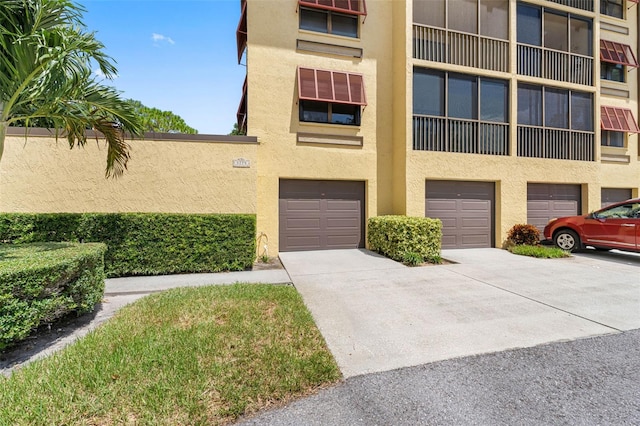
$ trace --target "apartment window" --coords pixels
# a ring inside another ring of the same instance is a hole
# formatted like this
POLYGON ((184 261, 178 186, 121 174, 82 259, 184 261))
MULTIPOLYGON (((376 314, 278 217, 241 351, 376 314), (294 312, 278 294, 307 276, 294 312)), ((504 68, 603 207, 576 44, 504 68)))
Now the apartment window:
POLYGON ((355 38, 359 37, 359 15, 366 15, 366 5, 364 0, 299 0, 299 6, 300 20, 299 29, 355 38))
POLYGON ((593 99, 592 94, 583 92, 524 84, 519 84, 518 89, 518 124, 523 125, 562 129, 567 129, 583 131, 593 131, 593 99))
POLYGON ((452 30, 465 33, 478 34, 485 36, 504 40, 508 39, 508 22, 509 0, 413 0, 414 23, 452 30))
POLYGON ((358 37, 358 16, 347 15, 329 11, 300 8, 300 29, 337 35, 356 38, 358 37))
POLYGON ((601 64, 601 79, 606 80, 618 82, 626 82, 626 71, 624 66, 620 64, 615 64, 603 62, 601 64))
POLYGON ((335 71, 319 70, 307 68, 298 68, 299 121, 306 122, 324 123, 359 126, 361 117, 361 108, 366 105, 363 79, 361 75, 335 71))
POLYGON ((625 133, 621 132, 602 130, 601 133, 601 145, 604 146, 615 147, 619 147, 623 148, 625 145, 625 133))
POLYGON ((518 43, 536 46, 541 46, 550 49, 587 56, 593 56, 592 41, 592 21, 572 14, 564 13, 550 9, 519 3, 517 7, 517 39, 518 43))
POLYGON ((414 150, 424 150, 502 155, 508 155, 508 85, 507 81, 454 73, 449 73, 419 68, 415 68, 413 82, 414 144, 414 150))
POLYGON ((624 17, 624 0, 600 0, 601 14, 607 15, 613 17, 623 19, 624 17))
POLYGON ((605 146, 620 147, 625 147, 626 133, 640 133, 640 129, 630 109, 606 106, 601 106, 601 145, 605 146))
POLYGON ((600 40, 601 77, 603 79, 621 82, 626 81, 626 67, 638 67, 638 63, 631 47, 625 44, 604 40, 600 40))
POLYGON ((585 92, 526 84, 518 84, 518 97, 517 155, 523 157, 543 158, 584 161, 595 161, 593 94, 585 92))
POLYGON ((517 7, 517 36, 518 74, 553 80, 593 86, 593 21, 570 13, 561 12, 554 9, 541 7, 518 2, 517 7))

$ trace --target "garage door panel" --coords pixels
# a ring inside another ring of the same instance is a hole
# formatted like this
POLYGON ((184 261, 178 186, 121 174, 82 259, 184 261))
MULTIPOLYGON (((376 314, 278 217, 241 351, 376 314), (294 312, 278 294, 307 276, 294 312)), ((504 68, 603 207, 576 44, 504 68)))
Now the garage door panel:
POLYGON ((632 198, 632 190, 628 188, 601 188, 601 208, 606 207, 614 203, 627 200, 632 198))
POLYGON ((364 246, 363 230, 364 226, 364 182, 333 181, 280 180, 280 210, 279 214, 280 228, 280 251, 309 250, 315 250, 337 248, 355 248, 364 246))
POLYGON ((570 184, 527 184, 527 222, 532 225, 536 226, 539 230, 542 237, 542 232, 547 223, 553 218, 578 215, 580 210, 581 198, 581 190, 580 185, 570 184))
POLYGON ((490 240, 488 240, 486 234, 482 233, 483 234, 466 234, 461 236, 461 245, 464 247, 475 247, 490 244, 490 240))
POLYGON ((490 182, 427 181, 426 188, 426 216, 440 219, 443 224, 442 248, 466 248, 491 247, 493 239, 493 209, 495 185, 490 182))
POLYGON ((321 207, 320 201, 316 200, 286 200, 286 211, 318 211, 321 207))
POLYGON ((297 230, 304 230, 302 231, 311 230, 320 230, 320 219, 316 218, 317 219, 301 219, 295 218, 297 219, 288 218, 286 221, 286 225, 288 229, 292 231, 297 230))

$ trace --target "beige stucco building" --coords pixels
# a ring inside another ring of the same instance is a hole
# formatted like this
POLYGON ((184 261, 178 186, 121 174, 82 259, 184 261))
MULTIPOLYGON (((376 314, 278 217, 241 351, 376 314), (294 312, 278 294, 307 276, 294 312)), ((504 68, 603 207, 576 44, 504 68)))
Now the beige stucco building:
POLYGON ((531 223, 541 227, 552 217, 589 212, 608 202, 640 196, 640 156, 638 142, 638 3, 629 0, 242 0, 237 36, 239 61, 246 65, 247 76, 238 113, 239 124, 247 130, 247 137, 151 135, 134 142, 129 171, 118 181, 104 180, 101 170, 104 159, 99 147, 73 151, 49 137, 33 135, 27 144, 18 133, 9 139, 0 169, 0 211, 139 211, 255 213, 261 242, 267 241, 270 256, 280 251, 365 246, 367 217, 389 214, 438 217, 444 222, 443 248, 500 247, 513 224, 531 223))
POLYGON ((444 221, 444 248, 501 246, 513 224, 528 222, 542 227, 550 218, 595 210, 607 202, 639 195, 640 169, 636 119, 638 114, 638 5, 632 0, 350 0, 242 0, 243 13, 238 28, 238 56, 248 69, 238 120, 258 142, 258 228, 279 243, 279 250, 339 247, 359 242, 366 217, 387 214, 439 217, 444 221))

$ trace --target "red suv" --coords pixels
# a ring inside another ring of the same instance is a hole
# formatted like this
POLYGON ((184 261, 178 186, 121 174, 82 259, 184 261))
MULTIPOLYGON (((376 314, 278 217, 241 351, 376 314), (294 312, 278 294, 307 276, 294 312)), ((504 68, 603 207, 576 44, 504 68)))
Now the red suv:
POLYGON ((575 251, 583 248, 588 245, 600 250, 616 249, 625 251, 640 252, 640 198, 636 198, 614 204, 587 215, 564 217, 551 220, 544 229, 544 236, 546 240, 551 241, 560 248, 570 251, 575 251))

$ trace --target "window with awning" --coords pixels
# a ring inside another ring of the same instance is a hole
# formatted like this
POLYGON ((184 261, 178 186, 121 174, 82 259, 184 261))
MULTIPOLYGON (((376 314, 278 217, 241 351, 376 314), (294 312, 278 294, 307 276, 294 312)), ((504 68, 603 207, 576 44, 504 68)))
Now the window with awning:
POLYGON ((363 79, 362 75, 353 73, 305 68, 300 67, 298 70, 298 94, 300 100, 306 100, 335 103, 366 106, 366 99, 363 79))
POLYGON ((601 106, 601 126, 602 130, 618 132, 640 133, 640 130, 631 110, 626 108, 622 108, 606 106, 601 106))
POLYGON ((633 67, 637 67, 639 66, 635 56, 630 46, 625 44, 604 40, 600 40, 600 57, 602 61, 617 64, 633 67))
POLYGON ((365 0, 299 0, 299 4, 300 6, 333 11, 347 14, 360 15, 367 15, 365 0))

